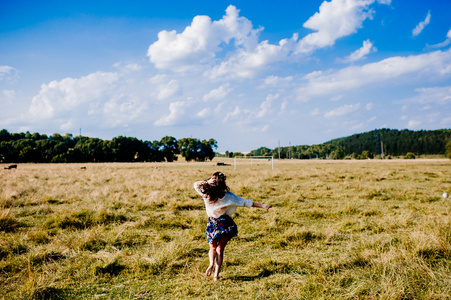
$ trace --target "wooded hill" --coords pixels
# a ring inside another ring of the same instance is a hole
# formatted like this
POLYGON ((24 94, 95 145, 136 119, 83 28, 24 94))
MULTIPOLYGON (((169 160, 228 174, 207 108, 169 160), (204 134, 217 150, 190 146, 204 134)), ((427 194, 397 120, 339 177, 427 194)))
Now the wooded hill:
POLYGON ((451 129, 427 130, 414 131, 405 129, 404 130, 388 129, 384 128, 368 132, 356 134, 351 136, 334 139, 325 143, 316 145, 305 145, 286 147, 271 149, 264 147, 251 151, 250 155, 266 155, 278 157, 280 151, 280 158, 294 158, 299 159, 322 158, 342 159, 346 157, 360 159, 364 159, 376 157, 384 157, 386 158, 404 156, 408 153, 412 153, 415 155, 451 155, 451 129))

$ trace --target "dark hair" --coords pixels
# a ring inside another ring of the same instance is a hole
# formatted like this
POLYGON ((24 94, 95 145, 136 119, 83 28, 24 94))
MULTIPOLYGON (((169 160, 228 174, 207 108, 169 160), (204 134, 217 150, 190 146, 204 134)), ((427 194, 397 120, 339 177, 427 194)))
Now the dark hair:
POLYGON ((207 198, 210 202, 215 202, 219 199, 223 198, 225 196, 225 192, 230 190, 226 183, 225 184, 226 176, 221 172, 215 172, 209 179, 205 181, 200 184, 200 187, 203 193, 206 194, 207 198))

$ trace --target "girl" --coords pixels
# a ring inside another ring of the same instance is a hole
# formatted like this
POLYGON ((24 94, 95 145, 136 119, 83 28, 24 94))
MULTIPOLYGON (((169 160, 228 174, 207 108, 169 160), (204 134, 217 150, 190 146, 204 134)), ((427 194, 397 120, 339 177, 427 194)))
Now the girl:
POLYGON ((216 265, 214 276, 215 281, 219 280, 219 275, 223 259, 224 250, 227 243, 231 238, 237 235, 237 226, 230 216, 235 213, 237 207, 241 206, 262 208, 268 210, 271 206, 267 204, 260 204, 248 199, 241 198, 230 192, 228 187, 225 182, 226 178, 225 174, 216 171, 208 180, 195 182, 193 187, 202 197, 205 203, 208 220, 206 233, 208 242, 210 246, 209 255, 210 264, 206 271, 206 276, 211 276, 215 261, 216 265))

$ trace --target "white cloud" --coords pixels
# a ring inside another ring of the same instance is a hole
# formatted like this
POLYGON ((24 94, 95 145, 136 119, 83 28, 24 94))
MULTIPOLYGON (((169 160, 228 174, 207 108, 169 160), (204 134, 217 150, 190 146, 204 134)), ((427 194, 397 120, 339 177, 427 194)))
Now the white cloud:
POLYGON ((179 119, 184 115, 185 111, 186 103, 183 101, 178 101, 170 103, 169 107, 169 111, 170 111, 168 115, 164 116, 156 121, 154 123, 155 126, 168 126, 176 124, 179 119))
POLYGON ((224 98, 230 93, 231 89, 229 88, 229 84, 224 84, 226 85, 222 85, 219 87, 210 91, 210 92, 203 96, 203 100, 205 101, 214 100, 220 100, 224 98))
POLYGON ((362 130, 364 128, 365 124, 362 122, 358 124, 351 127, 349 128, 352 130, 362 130))
POLYGON ((374 103, 367 103, 366 106, 366 110, 368 111, 372 109, 374 105, 372 104, 374 103))
POLYGON ((15 69, 9 66, 4 65, 0 65, 0 79, 3 79, 3 77, 11 73, 12 69, 13 70, 15 69))
POLYGON ((270 86, 278 86, 282 84, 292 82, 293 78, 293 76, 281 77, 273 75, 266 77, 264 81, 265 85, 270 86))
POLYGON ((411 129, 415 129, 419 128, 419 127, 421 124, 421 122, 417 120, 409 120, 407 127, 407 128, 411 129))
POLYGON ((312 116, 315 116, 319 114, 319 108, 316 108, 310 112, 311 117, 312 116))
MULTIPOLYGON (((300 40, 298 44, 297 52, 304 53, 309 53, 316 49, 334 45, 336 40, 354 33, 360 28, 365 20, 372 17, 373 11, 369 9, 369 6, 374 3, 374 0, 331 0, 330 2, 324 1, 321 5, 318 12, 311 17, 302 25, 306 28, 316 31, 309 34, 300 40)), ((382 4, 389 4, 389 1, 378 1, 382 4)))
POLYGON ((260 109, 257 113, 256 117, 258 118, 262 118, 266 116, 270 113, 273 101, 279 98, 279 94, 273 95, 272 96, 271 94, 267 96, 264 102, 260 105, 260 109))
POLYGON ((251 111, 248 109, 243 109, 238 106, 235 106, 235 109, 232 111, 227 113, 223 120, 224 122, 233 121, 237 123, 238 124, 248 123, 252 120, 251 115, 251 111))
POLYGON ((182 87, 180 82, 176 79, 171 79, 165 74, 157 74, 148 79, 148 82, 153 86, 150 90, 151 98, 161 100, 165 100, 171 98, 177 97, 182 95, 182 87))
POLYGON ((428 45, 429 48, 433 48, 437 49, 438 48, 442 48, 448 46, 451 42, 451 29, 447 32, 446 39, 446 40, 440 43, 433 45, 428 45))
POLYGON ((77 79, 71 78, 66 78, 60 81, 53 81, 48 84, 43 84, 38 95, 33 97, 29 112, 33 118, 40 119, 51 118, 57 113, 69 111, 75 108, 83 105, 91 101, 97 101, 110 95, 113 85, 118 81, 119 77, 118 73, 99 72, 95 72, 77 79))
POLYGON ((405 100, 410 103, 428 104, 432 104, 441 105, 451 104, 451 86, 446 86, 444 87, 418 88, 414 90, 419 94, 416 96, 405 100))
POLYGON ((431 15, 429 11, 424 21, 421 21, 412 31, 412 36, 414 37, 419 35, 423 30, 430 22, 431 15))
POLYGON ((363 42, 363 46, 357 50, 352 53, 342 61, 347 62, 354 62, 362 59, 366 57, 369 53, 374 52, 378 51, 377 50, 373 45, 373 43, 369 40, 367 40, 363 42))
POLYGON ((12 99, 16 96, 16 92, 13 90, 3 90, 2 93, 7 99, 12 99))
POLYGON ((119 126, 124 127, 128 127, 129 124, 139 122, 140 117, 144 117, 148 109, 146 101, 141 100, 137 95, 123 94, 117 93, 111 97, 103 106, 102 113, 103 111, 103 123, 110 127, 115 127, 119 126))
POLYGON ((345 96, 341 94, 340 95, 336 95, 331 98, 331 101, 336 101, 340 100, 345 96))
POLYGON ((303 77, 309 80, 306 85, 298 89, 298 99, 305 101, 312 97, 332 94, 355 89, 365 86, 387 81, 407 75, 414 75, 416 81, 432 76, 437 76, 442 77, 451 73, 451 50, 445 51, 437 51, 425 54, 402 57, 400 56, 387 58, 381 61, 360 66, 353 66, 347 67, 335 72, 330 72, 326 74, 322 72, 315 72, 303 77))
POLYGON ((342 106, 332 110, 324 114, 324 117, 328 118, 333 117, 342 116, 352 112, 357 111, 360 107, 360 103, 356 103, 358 104, 351 104, 342 106))
POLYGON ((68 121, 60 126, 60 129, 67 132, 74 129, 74 125, 72 121, 73 120, 68 120, 68 121))
POLYGON ((17 74, 17 70, 14 68, 10 66, 4 65, 0 65, 0 81, 3 80, 10 80, 14 78, 17 74))
POLYGON ((142 70, 143 68, 140 64, 134 63, 130 63, 125 65, 124 66, 122 62, 117 62, 119 63, 115 63, 113 66, 124 72, 134 72, 142 70))
POLYGON ((259 30, 254 30, 251 22, 247 19, 243 17, 239 17, 239 10, 235 7, 231 5, 226 9, 226 14, 221 20, 212 22, 209 16, 195 16, 190 26, 187 26, 182 33, 176 33, 176 31, 161 31, 158 35, 158 40, 154 43, 150 45, 147 54, 151 62, 159 69, 170 69, 176 71, 184 71, 197 68, 201 65, 208 63, 211 59, 215 57, 221 43, 228 44, 233 39, 236 46, 246 49, 256 44, 259 30))
POLYGON ((190 70, 205 70, 205 75, 213 79, 221 77, 232 78, 250 78, 269 64, 283 60, 294 50, 297 39, 297 33, 290 39, 283 39, 277 44, 271 44, 266 41, 258 42, 259 33, 263 28, 254 29, 252 23, 244 17, 239 17, 239 10, 234 6, 230 5, 226 10, 226 14, 222 19, 212 22, 208 16, 195 16, 190 26, 187 26, 183 32, 179 33, 175 31, 161 31, 158 35, 158 40, 149 46, 147 55, 152 63, 159 69, 168 69, 178 72, 184 72, 190 70), (229 54, 225 59, 220 54, 226 47, 229 54))
POLYGON ((181 95, 182 94, 181 90, 181 86, 177 80, 171 79, 170 81, 165 84, 160 85, 158 94, 157 99, 162 100, 168 99, 172 97, 181 95))
POLYGON ((289 53, 293 51, 297 38, 296 34, 290 39, 285 39, 280 41, 278 45, 269 44, 267 40, 260 43, 252 50, 239 49, 236 54, 229 59, 216 66, 211 70, 207 71, 205 74, 214 80, 219 77, 238 78, 250 78, 255 76, 255 75, 269 64, 282 61, 288 57, 289 53))
POLYGON ((205 108, 203 109, 196 114, 197 117, 201 118, 205 118, 209 115, 211 110, 209 109, 211 108, 205 108))

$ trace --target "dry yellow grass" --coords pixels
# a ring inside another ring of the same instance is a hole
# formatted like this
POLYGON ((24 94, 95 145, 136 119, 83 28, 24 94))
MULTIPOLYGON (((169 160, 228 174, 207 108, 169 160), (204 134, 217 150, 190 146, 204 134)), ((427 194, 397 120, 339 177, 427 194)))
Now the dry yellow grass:
POLYGON ((18 170, 0 170, 0 297, 4 299, 166 299, 170 298, 191 299, 217 298, 250 299, 448 299, 451 292, 451 198, 441 198, 442 193, 451 191, 451 161, 446 160, 380 161, 275 161, 274 171, 267 163, 233 166, 216 166, 215 162, 201 163, 77 164, 19 165, 18 170), (208 262, 206 240, 204 236, 206 217, 202 201, 192 188, 193 182, 205 178, 218 169, 228 174, 228 184, 237 195, 273 205, 270 211, 240 208, 234 218, 239 228, 239 236, 231 241, 226 250, 222 282, 216 283, 203 275, 208 262))

